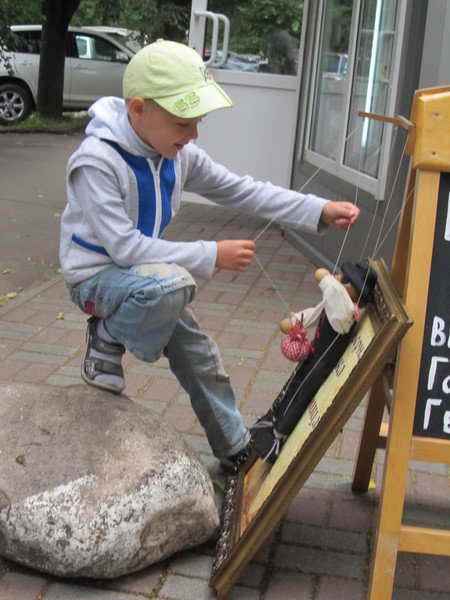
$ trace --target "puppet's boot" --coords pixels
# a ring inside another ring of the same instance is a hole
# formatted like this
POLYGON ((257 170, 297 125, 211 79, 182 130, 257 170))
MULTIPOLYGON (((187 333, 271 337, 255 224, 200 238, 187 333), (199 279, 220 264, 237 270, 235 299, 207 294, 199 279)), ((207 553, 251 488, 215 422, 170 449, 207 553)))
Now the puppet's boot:
POLYGON ((273 464, 276 460, 279 454, 281 448, 282 438, 275 432, 273 419, 270 413, 262 417, 249 429, 252 436, 252 447, 255 454, 268 464, 273 464))
POLYGON ((122 356, 125 352, 125 348, 122 344, 111 341, 112 339, 103 326, 103 337, 108 337, 109 340, 103 339, 99 334, 98 327, 102 322, 96 317, 91 317, 88 321, 87 332, 86 336, 87 340, 87 348, 81 371, 82 378, 89 385, 118 394, 122 392, 125 387, 124 373, 121 363, 122 356))

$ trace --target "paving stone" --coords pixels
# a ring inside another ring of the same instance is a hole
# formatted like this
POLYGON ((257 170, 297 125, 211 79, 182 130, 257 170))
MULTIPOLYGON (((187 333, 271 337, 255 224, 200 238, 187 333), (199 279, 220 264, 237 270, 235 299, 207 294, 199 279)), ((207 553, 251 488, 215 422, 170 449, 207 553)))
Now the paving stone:
POLYGON ((45 594, 42 600, 130 600, 130 595, 126 593, 118 591, 118 592, 106 589, 100 589, 88 586, 63 583, 56 583, 51 585, 45 594))
POLYGON ((44 577, 34 576, 22 573, 12 573, 8 572, 0 578, 0 596, 1 600, 33 600, 38 597, 40 593, 43 589, 46 583, 46 579, 44 577))
POLYGON ((25 362, 31 362, 49 364, 58 366, 63 364, 70 356, 65 355, 51 354, 47 354, 39 352, 33 352, 20 350, 10 355, 10 360, 25 362))
POLYGON ((277 568, 282 568, 290 570, 299 570, 306 573, 315 573, 333 575, 358 579, 362 579, 364 570, 364 556, 357 554, 353 554, 328 550, 320 550, 308 547, 308 548, 280 543, 275 552, 274 563, 277 568))
POLYGON ((43 383, 49 375, 55 371, 55 366, 42 363, 34 363, 29 365, 28 365, 20 371, 19 377, 21 382, 34 383, 43 383))
POLYGON ((314 584, 313 577, 309 575, 296 573, 274 573, 269 581, 268 587, 263 600, 310 600, 312 597, 312 592, 314 584))
POLYGON ((24 341, 30 339, 34 335, 40 331, 39 327, 26 324, 22 323, 17 323, 9 322, 5 320, 0 320, 0 338, 8 339, 13 340, 24 341))
POLYGON ((8 321, 19 323, 25 323, 30 318, 36 314, 36 310, 30 308, 22 305, 12 310, 8 314, 8 321))
POLYGON ((8 355, 14 352, 20 346, 20 342, 16 340, 14 340, 0 339, 0 358, 1 360, 5 359, 8 355))
POLYGON ((273 392, 277 395, 279 393, 286 382, 286 377, 284 373, 280 373, 272 371, 260 371, 257 375, 254 382, 253 387, 256 390, 260 390, 273 392))
POLYGON ((417 590, 397 587, 393 589, 392 598, 391 600, 448 600, 448 593, 441 594, 437 594, 433 592, 429 592, 424 590, 417 590))
POLYGON ((7 359, 0 362, 0 379, 8 380, 12 377, 22 369, 26 367, 29 363, 25 361, 11 360, 7 359))
POLYGON ((424 555, 418 556, 419 572, 419 581, 420 587, 431 591, 444 592, 450 593, 450 556, 424 555))
POLYGON ((128 592, 138 594, 145 594, 146 597, 151 596, 154 592, 157 593, 157 588, 159 588, 161 579, 164 573, 164 568, 160 562, 138 572, 118 578, 103 582, 104 587, 118 591, 128 592))
POLYGON ((143 398, 148 398, 153 400, 168 401, 180 390, 180 385, 173 375, 172 375, 171 379, 157 379, 150 384, 143 394, 143 398))
POLYGON ((346 460, 344 459, 336 460, 326 457, 321 459, 316 468, 316 471, 320 473, 327 473, 337 475, 341 475, 347 477, 353 475, 354 467, 354 461, 346 460))
POLYGON ((418 570, 418 558, 416 554, 399 552, 397 556, 394 578, 394 585, 403 588, 412 588, 416 587, 418 582, 416 574, 418 570))
POLYGON ((443 463, 434 463, 414 461, 409 461, 409 469, 417 472, 421 472, 436 475, 440 475, 446 477, 448 476, 448 470, 449 466, 443 463))
POLYGON ((189 406, 182 406, 176 405, 168 408, 164 415, 164 419, 181 432, 186 432, 190 430, 196 417, 193 409, 189 406))
POLYGON ((361 581, 357 581, 350 579, 344 579, 336 577, 321 576, 320 579, 315 600, 364 600, 364 587, 361 581))
POLYGON ((194 576, 202 579, 209 580, 211 573, 213 558, 209 556, 202 555, 190 552, 186 552, 179 555, 173 560, 170 562, 168 567, 170 572, 175 574, 184 575, 191 577, 193 574, 194 576))
POLYGON ((449 481, 447 477, 443 477, 427 473, 418 473, 416 475, 416 494, 417 502, 421 504, 427 504, 436 507, 441 507, 447 510, 450 506, 450 492, 449 481))
POLYGON ((75 354, 79 348, 72 346, 67 346, 33 342, 29 342, 22 345, 22 350, 29 352, 52 355, 62 355, 69 356, 75 354))
POLYGON ((367 522, 371 514, 371 499, 366 495, 358 495, 352 494, 340 496, 335 495, 332 499, 331 511, 329 524, 332 528, 361 533, 365 533, 367 526, 367 522))
POLYGON ((299 493, 294 499, 290 505, 286 514, 286 520, 309 525, 324 526, 326 523, 327 514, 330 501, 330 494, 328 490, 321 490, 302 488, 299 493))
POLYGON ((325 528, 315 527, 286 522, 283 527, 281 540, 284 542, 293 543, 311 547, 343 551, 364 553, 366 549, 365 535, 325 528))
POLYGON ((53 374, 46 379, 46 383, 50 385, 55 385, 63 387, 79 384, 82 382, 80 375, 76 376, 68 376, 57 374, 53 374))
POLYGON ((217 598, 215 591, 208 586, 208 582, 204 580, 191 577, 176 575, 178 574, 169 574, 159 593, 158 598, 166 600, 194 600, 212 600, 217 598))
POLYGON ((260 593, 259 591, 243 587, 239 585, 235 585, 232 589, 230 593, 227 597, 227 600, 260 600, 260 593))

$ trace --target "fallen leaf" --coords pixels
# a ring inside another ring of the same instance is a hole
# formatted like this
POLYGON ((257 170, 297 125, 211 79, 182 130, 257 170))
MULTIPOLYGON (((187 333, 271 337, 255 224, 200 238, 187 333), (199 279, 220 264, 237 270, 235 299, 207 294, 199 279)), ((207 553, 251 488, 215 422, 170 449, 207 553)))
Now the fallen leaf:
POLYGON ((64 319, 64 315, 63 312, 58 312, 57 317, 56 315, 56 320, 62 320, 64 319))
POLYGON ((8 268, 4 270, 3 273, 3 274, 7 275, 5 274, 11 274, 15 271, 12 270, 14 269, 8 268))
POLYGON ((62 213, 56 213, 58 212, 54 213, 54 217, 59 218, 62 216, 62 213))

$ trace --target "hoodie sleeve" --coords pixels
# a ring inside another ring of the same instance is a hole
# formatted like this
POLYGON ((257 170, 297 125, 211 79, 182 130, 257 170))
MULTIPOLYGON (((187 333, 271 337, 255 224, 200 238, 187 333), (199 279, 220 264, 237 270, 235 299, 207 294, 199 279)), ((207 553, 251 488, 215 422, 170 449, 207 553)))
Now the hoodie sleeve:
POLYGON ((328 200, 309 194, 305 195, 274 185, 269 182, 254 181, 249 175, 241 177, 230 172, 223 166, 212 161, 206 153, 192 143, 188 145, 189 152, 187 174, 184 190, 197 193, 219 204, 282 223, 297 228, 317 233, 328 227, 319 220, 324 206, 328 200))
POLYGON ((90 166, 83 166, 72 171, 70 181, 81 208, 85 221, 85 232, 88 236, 87 242, 103 247, 114 262, 120 266, 128 267, 133 265, 158 262, 175 263, 187 269, 192 275, 207 279, 212 276, 216 262, 217 246, 215 242, 207 241, 185 242, 171 242, 146 236, 137 229, 125 210, 122 197, 113 175, 90 166))

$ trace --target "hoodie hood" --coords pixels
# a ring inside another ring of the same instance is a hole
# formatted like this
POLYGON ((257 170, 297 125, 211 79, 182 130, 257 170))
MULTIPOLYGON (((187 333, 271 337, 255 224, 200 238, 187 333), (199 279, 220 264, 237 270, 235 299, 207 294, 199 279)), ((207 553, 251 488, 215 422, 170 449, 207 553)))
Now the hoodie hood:
POLYGON ((161 156, 153 147, 148 145, 142 141, 132 128, 129 122, 125 100, 115 97, 103 97, 97 101, 89 108, 88 113, 91 119, 87 126, 85 131, 88 136, 93 136, 100 139, 105 139, 118 143, 121 147, 135 155, 144 156, 158 162, 161 156))

